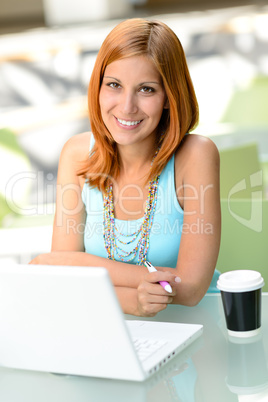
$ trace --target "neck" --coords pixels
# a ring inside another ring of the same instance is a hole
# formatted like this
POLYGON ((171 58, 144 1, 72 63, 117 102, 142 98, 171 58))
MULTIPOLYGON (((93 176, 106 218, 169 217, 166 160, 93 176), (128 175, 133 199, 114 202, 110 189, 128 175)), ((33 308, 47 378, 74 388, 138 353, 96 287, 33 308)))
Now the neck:
POLYGON ((131 147, 118 146, 119 153, 120 159, 120 173, 124 175, 139 176, 143 176, 147 174, 149 170, 154 156, 156 151, 155 143, 150 142, 149 144, 140 144, 135 147, 131 146, 131 147))

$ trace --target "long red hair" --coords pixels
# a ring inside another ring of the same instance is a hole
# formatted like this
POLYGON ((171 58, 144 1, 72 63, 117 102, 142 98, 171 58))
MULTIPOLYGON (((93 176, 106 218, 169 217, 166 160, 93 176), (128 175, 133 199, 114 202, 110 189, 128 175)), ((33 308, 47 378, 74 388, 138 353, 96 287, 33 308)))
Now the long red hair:
POLYGON ((197 123, 199 115, 197 99, 189 72, 184 51, 179 40, 173 31, 165 23, 158 21, 153 21, 136 18, 124 21, 117 25, 109 34, 104 41, 97 56, 88 89, 88 104, 91 129, 95 139, 95 143, 88 159, 79 173, 88 179, 89 184, 104 192, 109 181, 118 177, 120 170, 119 156, 116 144, 103 122, 99 102, 99 94, 106 66, 117 60, 133 56, 146 55, 153 61, 162 78, 164 88, 167 96, 169 108, 164 110, 159 125, 159 134, 158 138, 159 144, 161 139, 161 146, 147 178, 148 182, 160 173, 172 155, 179 146, 185 134, 193 130, 197 123))

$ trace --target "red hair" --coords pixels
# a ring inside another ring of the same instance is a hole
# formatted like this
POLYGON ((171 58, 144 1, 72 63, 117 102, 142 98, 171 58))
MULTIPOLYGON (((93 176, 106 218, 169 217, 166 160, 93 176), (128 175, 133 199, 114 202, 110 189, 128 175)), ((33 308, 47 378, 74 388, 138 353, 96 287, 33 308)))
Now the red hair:
POLYGON ((104 192, 109 181, 118 177, 120 169, 118 153, 116 144, 103 122, 99 102, 99 94, 106 66, 115 61, 132 56, 147 55, 154 64, 162 78, 164 88, 168 99, 169 109, 164 109, 159 125, 159 135, 158 140, 160 144, 160 134, 164 132, 161 141, 161 147, 150 171, 147 181, 151 180, 160 173, 172 155, 177 149, 186 133, 194 129, 198 121, 199 114, 197 100, 189 72, 184 51, 179 40, 173 31, 163 22, 140 19, 129 19, 118 24, 105 39, 99 51, 91 77, 88 90, 88 101, 91 129, 95 139, 95 143, 89 158, 79 173, 88 179, 90 185, 104 192))

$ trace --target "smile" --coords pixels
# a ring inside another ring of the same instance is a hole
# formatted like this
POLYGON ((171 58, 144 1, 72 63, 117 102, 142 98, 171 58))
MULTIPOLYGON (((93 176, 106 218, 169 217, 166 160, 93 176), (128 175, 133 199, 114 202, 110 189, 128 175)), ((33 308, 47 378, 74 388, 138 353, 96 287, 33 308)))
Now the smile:
POLYGON ((132 121, 128 121, 117 118, 116 118, 119 123, 126 126, 134 126, 139 124, 142 120, 132 121))

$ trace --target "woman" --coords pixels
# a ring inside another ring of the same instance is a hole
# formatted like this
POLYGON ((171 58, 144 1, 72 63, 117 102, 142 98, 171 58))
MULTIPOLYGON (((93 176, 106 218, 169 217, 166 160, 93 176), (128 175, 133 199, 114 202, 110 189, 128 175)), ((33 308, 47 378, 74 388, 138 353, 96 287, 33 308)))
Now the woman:
POLYGON ((206 293, 212 280, 219 250, 220 235, 219 156, 214 143, 207 138, 188 134, 198 123, 198 106, 182 46, 173 31, 163 23, 136 19, 131 19, 118 24, 106 38, 99 52, 91 78, 88 91, 89 111, 92 133, 86 133, 72 137, 64 146, 59 161, 56 209, 51 253, 39 256, 32 263, 59 265, 105 266, 109 272, 124 312, 140 316, 152 316, 172 303, 195 306, 206 293), (157 272, 149 273, 143 264, 147 260, 157 267, 157 272), (168 281, 173 289, 171 295, 161 286, 158 281, 168 281))

